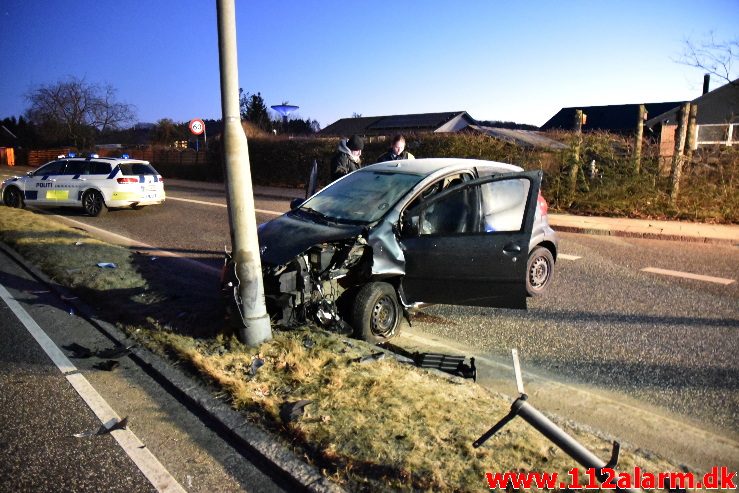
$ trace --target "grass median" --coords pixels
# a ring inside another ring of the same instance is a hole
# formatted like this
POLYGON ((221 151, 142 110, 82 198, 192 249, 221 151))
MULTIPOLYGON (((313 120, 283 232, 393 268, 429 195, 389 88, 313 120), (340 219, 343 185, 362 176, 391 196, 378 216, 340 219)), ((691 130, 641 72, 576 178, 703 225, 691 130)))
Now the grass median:
MULTIPOLYGON (((166 262, 149 255, 99 241, 82 229, 68 227, 35 212, 0 207, 0 239, 56 282, 67 287, 98 311, 100 317, 118 325, 141 345, 179 365, 242 413, 246 421, 263 429, 348 491, 487 491, 486 473, 558 473, 562 482, 569 482, 568 472, 578 464, 522 420, 515 419, 479 449, 471 444, 509 411, 510 401, 467 380, 442 376, 390 358, 364 358, 379 352, 374 346, 308 326, 283 331, 274 329, 274 339, 255 347, 246 347, 221 326, 217 286, 192 289, 193 275, 184 276, 174 260, 166 262)), ((670 461, 624 447, 618 469, 629 472, 638 466, 645 472, 685 471, 670 461)), ((611 443, 580 428, 566 426, 564 430, 605 461, 611 452, 611 443)))

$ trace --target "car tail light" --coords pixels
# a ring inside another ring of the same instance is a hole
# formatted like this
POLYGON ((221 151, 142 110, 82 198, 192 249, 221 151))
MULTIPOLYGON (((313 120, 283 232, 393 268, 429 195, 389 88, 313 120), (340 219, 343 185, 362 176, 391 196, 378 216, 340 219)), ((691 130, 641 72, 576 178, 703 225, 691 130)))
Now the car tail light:
POLYGON ((541 215, 544 216, 548 214, 548 205, 546 201, 542 195, 540 191, 538 197, 538 204, 540 211, 541 215))
POLYGON ((128 183, 138 183, 139 181, 139 179, 137 178, 127 177, 117 178, 117 182, 121 184, 128 183))

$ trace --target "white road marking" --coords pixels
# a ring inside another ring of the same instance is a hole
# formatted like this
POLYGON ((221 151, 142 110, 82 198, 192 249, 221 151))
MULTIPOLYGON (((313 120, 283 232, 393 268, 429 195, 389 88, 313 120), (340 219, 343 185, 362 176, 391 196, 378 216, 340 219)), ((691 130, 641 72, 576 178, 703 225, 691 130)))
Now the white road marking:
POLYGON ((735 282, 735 280, 696 274, 684 272, 649 267, 641 269, 642 271, 647 272, 679 277, 710 282, 727 285, 735 282))
POLYGON ((577 260, 582 258, 581 256, 577 256, 564 254, 559 253, 557 257, 558 259, 573 260, 577 260))
MULTIPOLYGON (((70 384, 78 393, 83 400, 103 424, 119 422, 120 418, 110 406, 82 374, 76 373, 77 369, 33 319, 0 283, 0 296, 19 320, 36 340, 58 369, 63 373, 70 384)), ((127 428, 110 431, 112 436, 155 488, 158 492, 186 492, 183 488, 133 432, 127 428)))
POLYGON ((63 374, 73 372, 78 370, 33 319, 20 305, 0 283, 0 296, 30 333, 63 374))
MULTIPOLYGON (((190 199, 179 198, 167 196, 167 200, 171 200, 187 202, 205 205, 215 206, 225 208, 228 206, 225 204, 216 203, 205 201, 190 199)), ((283 214, 283 212, 272 211, 268 210, 259 209, 255 209, 255 212, 279 216, 283 214)))

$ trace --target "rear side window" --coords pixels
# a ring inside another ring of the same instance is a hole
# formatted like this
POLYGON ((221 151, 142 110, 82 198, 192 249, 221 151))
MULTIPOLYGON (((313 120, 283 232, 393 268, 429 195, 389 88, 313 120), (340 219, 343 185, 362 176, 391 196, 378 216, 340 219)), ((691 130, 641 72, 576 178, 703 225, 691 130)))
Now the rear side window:
POLYGON ((92 161, 94 162, 89 162, 86 171, 89 171, 89 174, 103 174, 107 175, 112 171, 111 164, 106 162, 92 161))
POLYGON ((158 175, 157 171, 154 168, 147 164, 139 163, 124 163, 119 165, 123 175, 129 176, 154 175, 158 175))
POLYGON ((65 171, 65 175, 88 175, 103 174, 108 175, 111 171, 111 165, 105 162, 85 161, 69 161, 65 171))
POLYGON ((86 174, 87 168, 87 163, 80 161, 71 161, 70 163, 69 161, 65 170, 65 175, 77 175, 86 174))

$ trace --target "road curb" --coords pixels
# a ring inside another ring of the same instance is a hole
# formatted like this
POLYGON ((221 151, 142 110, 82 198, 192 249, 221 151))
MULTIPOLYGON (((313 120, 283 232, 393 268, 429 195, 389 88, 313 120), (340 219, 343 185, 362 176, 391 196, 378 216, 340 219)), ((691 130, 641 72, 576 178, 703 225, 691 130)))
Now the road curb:
POLYGON ((612 236, 645 239, 673 241, 725 245, 732 246, 736 244, 735 240, 728 239, 704 237, 685 235, 677 235, 624 231, 613 229, 606 229, 559 225, 554 225, 549 224, 555 231, 559 232, 585 234, 599 236, 612 236))
MULTIPOLYGON (((130 355, 142 368, 154 374, 201 412, 207 415, 237 442, 281 471, 296 485, 311 493, 340 493, 345 491, 320 473, 317 468, 300 460, 290 451, 262 430, 246 422, 243 415, 215 397, 192 378, 178 370, 165 360, 144 348, 133 347, 130 355)), ((69 289, 58 284, 28 262, 19 254, 4 242, 0 242, 0 249, 39 281, 45 284, 60 296, 72 307, 76 314, 82 317, 117 344, 123 344, 132 340, 111 324, 99 318, 93 309, 75 297, 69 289)))

